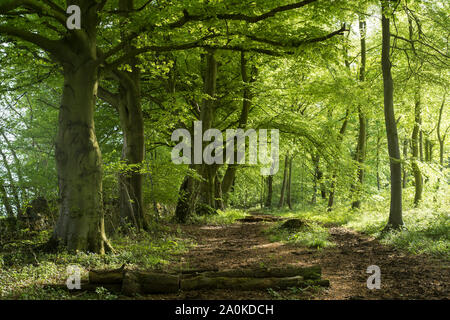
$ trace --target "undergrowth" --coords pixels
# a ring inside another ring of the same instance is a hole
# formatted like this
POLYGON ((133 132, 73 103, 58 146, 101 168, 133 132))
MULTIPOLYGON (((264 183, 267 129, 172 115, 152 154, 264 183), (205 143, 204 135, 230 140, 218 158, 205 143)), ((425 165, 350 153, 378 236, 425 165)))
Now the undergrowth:
POLYGON ((107 289, 103 288, 91 293, 83 292, 76 294, 70 293, 66 290, 48 286, 54 284, 65 284, 68 277, 67 268, 70 264, 77 266, 81 269, 81 279, 87 279, 89 269, 114 269, 126 264, 127 268, 162 269, 172 261, 176 255, 186 252, 193 244, 188 240, 182 239, 180 234, 171 232, 166 228, 159 228, 155 233, 139 233, 133 232, 125 236, 114 236, 110 240, 116 252, 103 255, 88 253, 78 253, 74 255, 64 251, 60 251, 56 253, 47 253, 37 250, 38 246, 46 242, 50 235, 50 231, 28 232, 29 236, 25 239, 18 239, 5 244, 0 244, 0 299, 104 299, 109 300, 118 298, 115 294, 109 293, 107 289))
MULTIPOLYGON (((388 220, 389 214, 389 196, 388 191, 372 195, 367 198, 361 210, 351 210, 349 201, 337 204, 331 212, 327 212, 324 202, 314 206, 304 206, 289 210, 274 210, 268 211, 274 215, 293 218, 299 218, 317 223, 326 226, 343 226, 375 237, 380 240, 383 244, 392 245, 414 254, 426 253, 450 261, 450 223, 449 196, 441 192, 438 197, 432 193, 422 201, 418 207, 414 207, 412 202, 413 194, 412 189, 406 189, 404 193, 404 200, 403 219, 405 228, 401 231, 382 232, 388 220)), ((282 234, 278 237, 286 236, 282 234)))
POLYGON ((328 229, 314 222, 308 222, 302 227, 298 229, 294 230, 290 230, 282 227, 282 223, 280 222, 265 231, 269 236, 270 240, 274 242, 279 241, 297 245, 302 246, 319 249, 335 245, 329 240, 329 234, 328 229))

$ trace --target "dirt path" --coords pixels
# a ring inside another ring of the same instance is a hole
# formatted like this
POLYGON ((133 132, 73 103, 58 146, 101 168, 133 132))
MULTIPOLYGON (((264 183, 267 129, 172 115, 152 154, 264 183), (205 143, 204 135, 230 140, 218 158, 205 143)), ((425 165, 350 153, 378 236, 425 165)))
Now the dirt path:
POLYGON ((266 222, 255 222, 253 223, 237 223, 225 226, 184 226, 183 230, 185 234, 196 241, 198 245, 180 258, 180 263, 170 268, 210 268, 215 267, 220 269, 293 265, 304 266, 318 264, 322 266, 323 278, 330 280, 330 289, 307 288, 303 290, 257 291, 246 291, 210 290, 187 292, 176 295, 155 295, 151 299, 318 299, 450 299, 449 286, 450 272, 448 264, 424 255, 411 255, 381 244, 377 240, 341 227, 330 227, 330 235, 337 246, 320 250, 294 246, 277 242, 271 243, 263 233, 263 229, 271 225, 266 222), (381 270, 381 290, 367 290, 366 282, 369 275, 365 271, 369 265, 378 265, 381 270))

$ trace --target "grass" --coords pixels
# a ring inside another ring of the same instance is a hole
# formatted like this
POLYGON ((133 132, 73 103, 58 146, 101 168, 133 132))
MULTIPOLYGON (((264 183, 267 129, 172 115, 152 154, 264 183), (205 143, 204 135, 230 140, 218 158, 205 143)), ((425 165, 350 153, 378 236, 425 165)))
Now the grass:
POLYGON ((224 225, 233 224, 235 220, 238 219, 244 218, 246 215, 245 211, 236 209, 230 209, 223 211, 218 209, 218 214, 213 215, 195 216, 191 218, 190 223, 195 224, 224 225))
POLYGON ((329 240, 329 234, 328 229, 322 226, 315 222, 309 222, 299 229, 295 230, 289 230, 282 227, 282 223, 278 223, 274 226, 265 231, 269 236, 270 240, 274 242, 280 241, 296 245, 319 249, 335 245, 329 240))
POLYGON ((107 300, 119 298, 104 288, 100 288, 96 292, 72 294, 63 289, 49 287, 48 284, 64 284, 68 278, 67 267, 72 264, 80 267, 82 279, 87 279, 88 269, 114 269, 126 264, 128 268, 160 269, 169 264, 178 255, 188 250, 193 244, 185 239, 181 239, 177 233, 169 232, 168 228, 160 228, 156 233, 137 233, 126 236, 118 236, 110 239, 116 252, 104 255, 81 253, 73 255, 66 252, 48 253, 33 251, 33 247, 45 242, 49 236, 49 231, 43 231, 38 233, 28 232, 28 238, 8 243, 1 248, 0 255, 0 299, 100 299, 107 300))
MULTIPOLYGON (((432 197, 426 198, 416 209, 412 204, 412 197, 411 190, 405 190, 404 199, 403 220, 406 228, 401 231, 382 232, 388 220, 389 210, 389 194, 375 194, 368 198, 360 211, 350 210, 350 203, 343 203, 335 207, 332 212, 326 212, 325 203, 314 207, 310 206, 292 211, 282 210, 271 211, 273 215, 295 218, 299 218, 326 226, 333 225, 346 227, 378 238, 382 243, 400 248, 414 254, 426 253, 450 261, 450 213, 448 203, 448 196, 436 201, 432 197)), ((299 236, 300 242, 307 245, 311 236, 306 233, 299 236)), ((311 233, 320 240, 325 231, 318 229, 311 233)), ((281 239, 286 239, 286 234, 281 233, 277 236, 281 239)))
POLYGON ((381 240, 381 243, 390 244, 408 251, 414 254, 427 253, 449 260, 450 260, 450 224, 449 213, 444 210, 435 210, 428 208, 418 208, 416 209, 410 209, 404 212, 403 218, 406 229, 402 231, 393 231, 386 233, 381 232, 386 223, 388 216, 387 214, 381 214, 375 211, 367 211, 362 214, 359 214, 352 220, 345 225, 358 231, 373 235, 381 240))

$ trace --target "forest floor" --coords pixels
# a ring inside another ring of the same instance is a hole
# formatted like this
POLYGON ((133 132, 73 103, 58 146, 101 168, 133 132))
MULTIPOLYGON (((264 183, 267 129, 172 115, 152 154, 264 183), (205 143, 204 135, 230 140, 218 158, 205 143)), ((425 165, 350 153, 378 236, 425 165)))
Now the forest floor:
POLYGON ((311 287, 307 288, 293 288, 286 290, 238 291, 224 290, 205 290, 163 295, 154 295, 143 297, 147 299, 450 299, 449 287, 450 271, 447 261, 425 254, 414 255, 391 246, 382 244, 374 238, 343 227, 328 225, 329 239, 334 245, 319 249, 282 242, 270 242, 267 232, 276 222, 254 222, 248 223, 236 222, 228 225, 187 225, 182 227, 183 235, 196 241, 197 245, 179 256, 178 263, 171 265, 170 269, 191 268, 210 268, 215 267, 220 269, 282 266, 290 265, 307 266, 318 264, 322 267, 322 279, 330 279, 330 288, 311 287), (370 275, 365 272, 370 265, 378 265, 381 271, 381 289, 368 290, 366 283, 367 279, 370 275))

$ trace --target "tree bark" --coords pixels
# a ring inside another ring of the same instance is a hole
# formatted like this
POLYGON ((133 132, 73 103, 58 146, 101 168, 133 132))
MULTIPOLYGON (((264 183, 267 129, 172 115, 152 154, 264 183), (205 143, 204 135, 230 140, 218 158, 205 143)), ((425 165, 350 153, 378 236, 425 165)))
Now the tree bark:
MULTIPOLYGON (((331 182, 327 207, 327 212, 331 212, 334 202, 334 198, 335 192, 337 175, 335 170, 331 178, 331 182)), ((347 108, 345 118, 339 131, 338 137, 337 139, 338 145, 339 147, 341 143, 345 134, 348 122, 349 111, 347 108)))
POLYGON ((318 179, 319 165, 319 158, 318 154, 313 154, 315 153, 311 152, 311 159, 314 167, 313 180, 313 194, 311 200, 311 204, 316 204, 317 198, 317 189, 319 178, 318 179))
POLYGON ((278 207, 281 208, 284 206, 285 200, 285 195, 287 184, 287 178, 289 162, 289 157, 286 153, 285 160, 284 170, 283 179, 281 191, 280 198, 279 202, 278 207))
MULTIPOLYGON (((352 209, 360 209, 361 205, 361 199, 363 186, 364 176, 364 169, 363 167, 365 159, 366 147, 366 128, 367 120, 363 110, 360 105, 358 108, 359 126, 358 139, 357 146, 355 154, 355 159, 358 163, 358 168, 357 172, 358 180, 354 187, 355 199, 352 204, 352 209)), ((361 63, 359 75, 359 81, 364 83, 365 79, 366 57, 366 23, 364 19, 360 17, 359 25, 360 35, 361 57, 361 63)))
POLYGON ((380 191, 381 189, 381 184, 380 171, 380 156, 381 140, 382 136, 381 136, 379 131, 377 128, 377 135, 376 154, 376 174, 377 186, 377 190, 380 191))
POLYGON ((118 72, 120 81, 120 88, 119 92, 120 98, 118 107, 121 125, 123 132, 123 137, 122 160, 132 168, 121 173, 119 177, 120 203, 120 211, 121 219, 124 224, 130 223, 139 230, 148 228, 144 215, 143 192, 143 179, 141 171, 145 155, 144 138, 144 127, 142 111, 140 99, 140 71, 133 67, 132 73, 122 71, 118 72))
POLYGON ((421 108, 420 93, 416 93, 415 98, 415 119, 412 136, 411 141, 412 139, 412 160, 411 164, 414 177, 415 192, 414 201, 414 205, 418 206, 420 202, 422 197, 423 185, 423 179, 421 171, 418 165, 419 147, 418 141, 421 121, 421 108))
POLYGON ((293 157, 291 156, 289 160, 289 169, 287 185, 287 203, 290 210, 292 210, 292 202, 291 195, 292 177, 292 165, 293 157))
POLYGON ((104 217, 102 195, 102 162, 100 149, 95 135, 94 118, 95 99, 97 94, 98 78, 98 71, 96 41, 97 8, 99 4, 93 4, 88 1, 79 1, 84 21, 82 30, 78 32, 71 32, 66 42, 70 49, 66 54, 68 59, 63 60, 64 85, 59 115, 59 126, 57 135, 55 152, 59 184, 60 208, 59 218, 56 225, 51 242, 63 244, 70 252, 85 251, 102 254, 107 249, 112 249, 106 238, 104 227, 104 217))
POLYGON ((87 290, 94 290, 96 286, 101 286, 108 287, 120 290, 126 295, 160 293, 166 293, 191 290, 212 289, 253 290, 272 288, 286 288, 292 286, 305 286, 310 285, 329 286, 329 280, 321 280, 321 270, 320 266, 303 267, 287 266, 287 267, 247 269, 238 269, 192 272, 183 272, 180 274, 124 270, 124 267, 114 270, 94 270, 89 272, 89 283, 82 284, 82 289, 87 290))
POLYGON ((19 215, 21 214, 21 201, 18 189, 17 190, 16 182, 13 177, 12 171, 6 155, 0 148, 0 156, 1 156, 3 160, 3 164, 6 170, 6 174, 9 181, 9 184, 10 188, 14 201, 14 202, 16 209, 16 214, 19 215))
MULTIPOLYGON (((180 195, 177 204, 175 215, 180 222, 186 222, 189 217, 195 212, 197 204, 205 205, 211 208, 215 208, 215 180, 217 177, 217 171, 219 166, 215 164, 209 165, 203 163, 201 164, 194 164, 190 167, 198 172, 204 181, 197 181, 187 175, 180 189, 180 195)), ((204 80, 204 92, 208 97, 204 98, 200 114, 200 118, 202 125, 203 132, 211 128, 215 117, 215 103, 214 99, 216 92, 217 68, 217 62, 214 57, 214 52, 208 52, 206 63, 206 70, 204 80)))
MULTIPOLYGON (((19 190, 17 192, 22 202, 26 201, 27 197, 27 196, 22 170, 22 165, 18 157, 14 147, 11 143, 9 139, 2 129, 0 129, 0 134, 3 138, 7 145, 10 152, 14 159, 15 171, 17 175, 18 181, 18 186, 19 190)), ((22 213, 21 212, 21 208, 19 206, 18 210, 18 214, 22 213)))
MULTIPOLYGON (((250 84, 256 80, 255 75, 256 71, 254 70, 249 78, 247 70, 247 65, 248 61, 245 56, 245 52, 241 52, 241 77, 244 84, 243 91, 243 97, 242 108, 238 124, 238 129, 245 129, 247 125, 248 117, 251 105, 251 101, 253 97, 250 88, 250 84)), ((232 182, 234 181, 236 175, 238 164, 229 164, 227 168, 226 172, 222 181, 222 192, 224 196, 230 191, 232 182)), ((236 158, 236 154, 237 150, 235 148, 235 153, 234 157, 236 158)))
POLYGON ((273 175, 269 175, 267 179, 268 188, 267 199, 266 197, 265 207, 270 208, 272 207, 273 188, 273 175))
MULTIPOLYGON (((59 124, 55 147, 55 151, 59 190, 60 214, 49 245, 61 244, 71 251, 87 251, 97 253, 104 253, 106 249, 112 249, 105 236, 104 227, 102 192, 102 167, 101 154, 95 134, 94 119, 95 99, 97 92, 99 65, 96 40, 97 36, 97 27, 99 22, 97 13, 104 6, 105 2, 86 0, 74 0, 67 3, 76 5, 81 9, 82 23, 80 30, 68 30, 64 37, 57 40, 52 40, 34 32, 29 32, 24 29, 1 26, 2 31, 11 36, 19 38, 36 45, 47 52, 62 65, 64 80, 64 84, 59 115, 59 124)), ((23 5, 10 2, 10 5, 0 5, 1 12, 7 12, 23 5)), ((64 15, 57 12, 57 16, 65 22, 64 15)))
POLYGON ((4 186, 3 181, 0 181, 0 193, 1 199, 6 211, 6 213, 9 218, 13 218, 14 216, 14 212, 10 203, 9 198, 8 200, 8 195, 4 186))
POLYGON ((408 139, 404 139, 403 144, 403 155, 402 172, 403 177, 402 184, 402 188, 406 188, 407 184, 407 179, 406 160, 408 156, 408 149, 409 141, 408 139))
POLYGON ((446 97, 446 93, 445 93, 439 110, 439 114, 437 126, 437 136, 439 144, 439 161, 441 168, 442 169, 444 165, 444 145, 447 133, 448 129, 449 130, 450 126, 448 127, 444 133, 443 135, 441 132, 441 126, 443 110, 445 105, 446 97))
POLYGON ((383 77, 384 93, 384 104, 385 122, 387 137, 388 149, 390 160, 391 184, 391 194, 389 218, 386 229, 396 229, 403 227, 402 212, 402 185, 400 153, 397 129, 395 118, 393 100, 394 85, 391 72, 390 51, 390 20, 386 15, 386 11, 389 7, 389 1, 382 0, 382 56, 381 60, 383 77))

